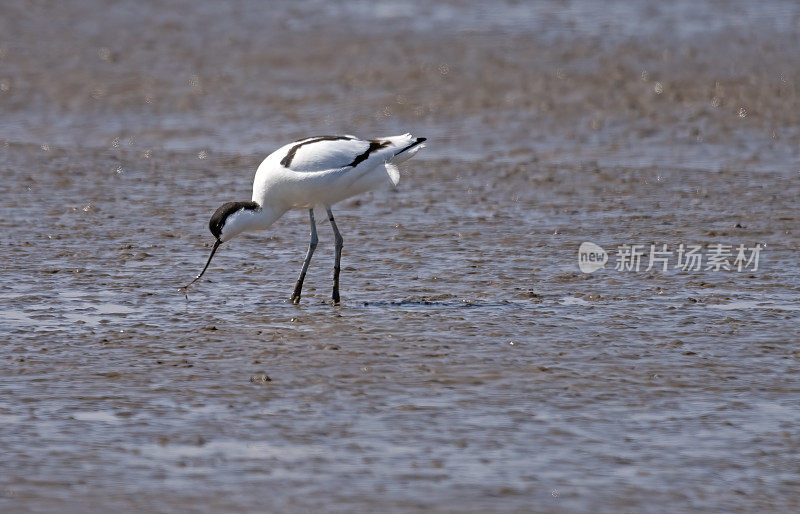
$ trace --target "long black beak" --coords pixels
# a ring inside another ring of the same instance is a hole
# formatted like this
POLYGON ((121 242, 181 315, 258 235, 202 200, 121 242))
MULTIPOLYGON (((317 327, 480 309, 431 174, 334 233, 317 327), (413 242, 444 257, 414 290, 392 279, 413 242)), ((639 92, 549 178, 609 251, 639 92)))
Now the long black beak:
POLYGON ((205 266, 202 270, 199 275, 198 275, 187 285, 182 287, 181 290, 185 292, 189 287, 202 277, 205 272, 209 266, 212 259, 217 249, 222 242, 221 240, 217 239, 211 251, 211 253, 205 266))

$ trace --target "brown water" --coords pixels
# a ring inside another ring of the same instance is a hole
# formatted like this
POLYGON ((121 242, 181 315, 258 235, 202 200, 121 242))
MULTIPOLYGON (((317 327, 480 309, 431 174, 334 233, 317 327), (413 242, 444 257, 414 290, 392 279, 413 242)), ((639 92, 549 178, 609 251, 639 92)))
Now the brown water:
POLYGON ((495 4, 361 3, 338 9, 318 1, 306 4, 97 2, 5 2, 0 9, 0 164, 3 176, 0 390, 0 510, 5 512, 152 511, 417 511, 788 512, 800 508, 800 388, 798 236, 800 117, 800 9, 792 2, 689 2, 667 4, 558 2, 495 4), (398 189, 373 192, 334 207, 345 240, 341 308, 328 306, 333 255, 331 229, 323 226, 300 306, 287 303, 307 245, 306 217, 290 212, 269 231, 227 243, 188 301, 176 291, 202 267, 212 240, 205 223, 223 201, 248 199, 254 168, 273 148, 304 135, 344 132, 370 137, 407 131, 429 138, 428 148, 407 164, 398 189), (740 271, 616 271, 620 244, 762 246, 758 268, 740 271), (613 253, 605 269, 589 275, 578 270, 578 245, 591 240, 613 253))

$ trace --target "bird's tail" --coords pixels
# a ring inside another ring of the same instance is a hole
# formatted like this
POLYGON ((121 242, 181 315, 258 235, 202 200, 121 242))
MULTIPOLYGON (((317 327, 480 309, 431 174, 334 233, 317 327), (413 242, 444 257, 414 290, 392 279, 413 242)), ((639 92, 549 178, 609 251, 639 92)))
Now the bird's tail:
POLYGON ((391 162, 397 164, 405 161, 411 158, 420 150, 425 147, 424 143, 427 138, 412 136, 409 132, 400 136, 389 137, 383 139, 391 141, 394 154, 389 160, 391 162))
POLYGON ((399 183, 400 175, 399 170, 396 165, 405 161, 412 157, 420 150, 426 146, 423 143, 427 140, 423 137, 416 137, 408 133, 402 135, 380 138, 379 141, 387 141, 391 144, 385 149, 389 151, 385 164, 386 171, 391 183, 395 186, 399 183))

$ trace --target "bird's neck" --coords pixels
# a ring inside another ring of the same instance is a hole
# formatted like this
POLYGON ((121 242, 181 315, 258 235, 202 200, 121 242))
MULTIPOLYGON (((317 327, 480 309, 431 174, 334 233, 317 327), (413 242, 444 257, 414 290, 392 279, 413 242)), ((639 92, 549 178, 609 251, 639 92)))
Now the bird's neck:
POLYGON ((274 207, 267 205, 261 205, 259 210, 256 211, 254 216, 251 221, 251 225, 247 230, 264 230, 268 228, 284 214, 285 210, 275 209, 274 207))

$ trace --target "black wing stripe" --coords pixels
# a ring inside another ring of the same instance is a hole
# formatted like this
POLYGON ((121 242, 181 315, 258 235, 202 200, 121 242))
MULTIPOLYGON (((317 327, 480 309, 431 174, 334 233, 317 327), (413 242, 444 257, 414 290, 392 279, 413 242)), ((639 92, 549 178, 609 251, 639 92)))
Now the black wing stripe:
POLYGON ((370 140, 370 143, 368 149, 360 155, 356 156, 354 160, 346 166, 352 167, 356 166, 368 158, 373 152, 377 150, 386 147, 391 143, 388 141, 370 140))
POLYGON ((304 145, 326 141, 346 140, 350 140, 353 138, 346 136, 321 136, 310 139, 304 140, 293 146, 290 149, 284 158, 280 162, 281 165, 288 168, 290 165, 297 151, 304 145))

